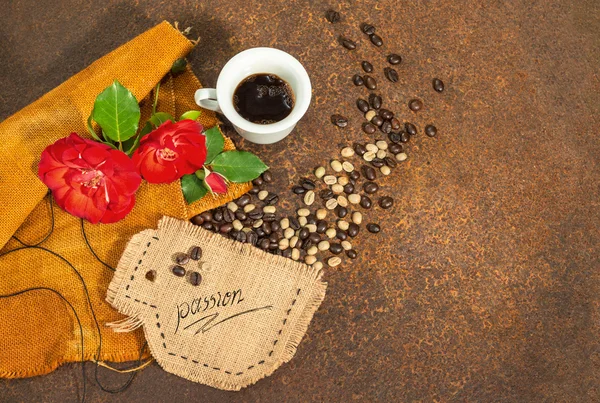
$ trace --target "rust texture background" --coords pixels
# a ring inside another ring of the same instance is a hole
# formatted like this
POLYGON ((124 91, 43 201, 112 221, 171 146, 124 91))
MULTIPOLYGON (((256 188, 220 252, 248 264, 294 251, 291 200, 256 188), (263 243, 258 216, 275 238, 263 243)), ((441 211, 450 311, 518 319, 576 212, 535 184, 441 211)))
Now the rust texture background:
MULTIPOLYGON (((409 147, 409 160, 382 183, 385 192, 395 195, 396 205, 390 213, 375 209, 373 217, 384 226, 380 236, 361 235, 358 260, 327 272, 329 291, 294 359, 268 378, 241 392, 230 393, 195 384, 162 371, 156 364, 143 371, 125 393, 109 396, 92 383, 92 365, 88 363, 89 401, 157 402, 350 401, 590 402, 600 400, 599 295, 600 210, 598 121, 600 114, 600 3, 594 0, 432 1, 350 1, 341 3, 266 0, 162 1, 4 0, 0 14, 0 119, 6 118, 109 51, 162 20, 178 21, 202 39, 189 59, 204 86, 214 86, 221 66, 238 51, 255 46, 274 46, 290 52, 305 65, 313 81, 314 97, 310 110, 291 137, 273 146, 258 146, 233 138, 239 146, 260 154, 278 176, 278 186, 286 186, 336 154, 340 145, 369 138, 358 129, 362 118, 354 105, 357 97, 368 93, 349 84, 362 59, 374 62, 386 106, 420 126, 433 121, 440 131, 437 138, 416 137, 409 147), (386 54, 392 50, 404 55, 399 84, 386 83, 381 72, 386 54), (380 50, 371 45, 357 27, 363 20, 375 24, 385 43, 380 50), (426 107, 415 119, 405 105, 412 95, 423 98, 426 107), (350 128, 338 129, 329 123, 330 114, 341 111, 351 119, 350 128), (353 54, 335 42, 340 32, 361 42, 353 54), (322 16, 331 5, 342 12, 344 21, 332 27, 322 16), (445 81, 447 90, 442 95, 432 92, 431 79, 437 75, 445 81)), ((68 365, 47 376, 24 380, 0 381, 0 401, 75 401, 81 392, 80 365, 68 365)), ((124 378, 102 373, 104 382, 118 382, 124 378)))

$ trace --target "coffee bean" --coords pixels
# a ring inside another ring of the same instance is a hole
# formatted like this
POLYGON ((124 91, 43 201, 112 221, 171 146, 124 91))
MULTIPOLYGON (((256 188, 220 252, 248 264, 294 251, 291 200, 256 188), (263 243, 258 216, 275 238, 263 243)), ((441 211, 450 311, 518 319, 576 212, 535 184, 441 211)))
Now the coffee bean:
POLYGON ((409 122, 406 122, 405 125, 405 129, 408 134, 412 136, 416 135, 417 134, 417 130, 415 125, 409 122))
POLYGON ((286 258, 291 258, 292 253, 292 249, 289 248, 282 251, 282 256, 286 258))
POLYGON ((387 109, 380 109, 379 114, 384 120, 391 120, 393 117, 394 119, 394 113, 387 109))
POLYGON ((293 193, 298 194, 302 194, 306 193, 307 190, 304 187, 300 186, 294 186, 292 189, 293 193))
POLYGON ((369 95, 368 101, 372 108, 374 109, 378 109, 381 107, 382 103, 382 97, 373 93, 369 95))
POLYGON ((191 220, 192 223, 198 226, 202 225, 204 222, 204 220, 202 216, 200 215, 195 215, 191 220))
POLYGON ((391 157, 388 156, 384 158, 384 162, 388 167, 393 168, 397 166, 397 163, 395 159, 391 157))
POLYGON ((360 195, 356 193, 353 193, 348 196, 348 201, 352 204, 356 204, 360 203, 361 197, 360 199, 360 195))
POLYGON ((233 228, 233 227, 232 223, 223 223, 219 228, 219 232, 225 234, 229 233, 233 228))
POLYGON ((228 223, 232 223, 235 218, 234 214, 230 209, 226 208, 223 212, 223 221, 227 222, 228 223))
POLYGON ((316 186, 315 182, 307 178, 303 178, 300 183, 303 188, 307 190, 314 190, 316 186))
POLYGON ((408 105, 409 109, 415 112, 419 111, 422 109, 423 105, 422 101, 418 99, 412 99, 409 103, 408 105))
POLYGON ((344 185, 344 193, 348 194, 349 195, 353 193, 355 188, 354 189, 354 185, 350 183, 344 185))
POLYGON ((259 241, 258 245, 260 248, 265 250, 269 248, 270 242, 268 238, 264 238, 259 241))
POLYGON ((409 142, 410 138, 410 135, 406 132, 402 132, 401 134, 400 132, 401 139, 400 137, 401 143, 405 143, 409 142))
POLYGON ((202 228, 203 228, 210 231, 214 229, 214 227, 211 222, 206 222, 202 224, 202 228))
POLYGON ((380 129, 383 133, 388 134, 392 131, 391 123, 388 121, 384 121, 380 128, 380 129))
POLYGON ((369 37, 370 41, 376 46, 380 47, 383 43, 382 38, 378 35, 374 33, 372 34, 370 34, 369 37))
POLYGON ((363 124, 362 128, 365 133, 370 134, 374 134, 376 130, 376 126, 373 124, 369 122, 367 122, 363 124))
POLYGON ((345 117, 339 114, 335 114, 331 116, 331 122, 335 125, 341 128, 343 128, 347 126, 348 124, 348 119, 345 117))
POLYGON ((304 240, 308 238, 310 233, 309 232, 308 228, 304 227, 301 229, 300 230, 298 235, 301 240, 304 240))
POLYGON ((269 239, 271 242, 275 242, 278 243, 283 237, 282 235, 274 232, 273 232, 269 235, 269 239))
POLYGON ((363 144, 358 143, 354 143, 353 147, 355 152, 358 156, 363 156, 367 150, 366 149, 363 144))
POLYGON ((345 158, 349 158, 353 156, 355 153, 352 147, 345 147, 340 151, 340 155, 345 158))
POLYGON ((223 215, 222 210, 218 209, 220 210, 216 210, 213 215, 213 221, 218 223, 219 222, 223 220, 223 215))
POLYGON ((273 193, 270 193, 265 199, 264 201, 267 205, 271 206, 275 204, 279 201, 279 196, 273 193))
POLYGON ((362 61, 361 66, 364 71, 368 73, 371 73, 373 70, 373 66, 370 62, 366 61, 362 61))
POLYGON ((349 224, 349 226, 347 232, 350 237, 355 237, 358 235, 360 228, 356 223, 353 222, 349 224))
POLYGON ((391 145, 390 143, 388 150, 395 155, 396 154, 403 152, 404 148, 401 144, 393 143, 391 145))
POLYGON ((247 236, 245 232, 243 231, 238 231, 234 239, 239 242, 244 243, 246 242, 247 238, 247 236))
POLYGON ((376 233, 380 232, 380 227, 379 225, 374 223, 369 223, 371 224, 367 224, 367 230, 372 233, 376 233))
POLYGON ((304 250, 307 250, 313 246, 315 244, 308 238, 304 240, 303 239, 302 247, 300 247, 304 250))
POLYGON ((197 286, 201 283, 202 279, 202 277, 200 274, 200 273, 193 271, 195 272, 190 273, 189 281, 192 285, 197 286))
POLYGON ((376 115, 369 121, 373 124, 379 127, 384 123, 384 119, 380 116, 376 115))
POLYGON ((346 251, 346 255, 351 259, 355 259, 357 257, 357 253, 356 250, 352 249, 346 251))
POLYGON ((256 178, 252 181, 252 182, 254 186, 261 186, 264 182, 264 181, 260 176, 256 178))
POLYGON ((248 218, 249 218, 253 220, 257 220, 262 219, 265 213, 266 212, 258 209, 256 209, 249 213, 248 214, 248 218))
POLYGON ((249 198, 251 197, 246 194, 243 194, 236 202, 236 203, 239 207, 243 207, 250 203, 251 199, 249 198))
POLYGON ((338 243, 330 243, 329 251, 332 253, 337 255, 343 251, 343 247, 338 243))
POLYGON ((272 175, 270 171, 266 171, 262 173, 262 179, 267 183, 271 183, 273 179, 272 175))
POLYGON ((401 128, 401 124, 399 120, 397 118, 393 117, 390 121, 390 122, 392 126, 392 130, 398 130, 401 128))
MULTIPOLYGON (((203 217, 204 222, 208 222, 212 221, 212 213, 210 211, 206 211, 202 213, 201 214, 202 219, 203 217)), ((248 199, 249 201, 249 196, 248 199)))
POLYGON ((202 250, 200 247, 196 246, 192 248, 189 254, 189 255, 191 259, 196 261, 200 259, 202 256, 202 250))
POLYGON ((182 266, 176 265, 172 268, 172 273, 177 276, 179 277, 183 277, 185 275, 186 271, 182 266))
POLYGON ((361 198, 360 203, 361 207, 362 207, 366 209, 370 209, 372 205, 372 201, 371 200, 368 196, 362 195, 361 198))
POLYGON ((321 198, 321 199, 326 200, 332 199, 335 196, 332 190, 328 189, 323 189, 325 190, 321 190, 319 194, 321 198))
POLYGON ((187 254, 181 253, 177 255, 176 256, 174 260, 179 265, 184 265, 188 263, 190 259, 190 258, 187 254))
POLYGON ((376 80, 372 77, 368 75, 366 75, 364 76, 365 82, 365 87, 370 90, 373 90, 377 88, 377 84, 376 80))
POLYGON ((309 238, 314 244, 318 244, 321 240, 320 234, 316 232, 312 232, 309 237, 309 238))
POLYGON ((364 164, 361 168, 361 170, 366 179, 370 180, 368 181, 373 181, 376 177, 376 173, 374 169, 372 167, 365 165, 364 164))
POLYGON ((361 23, 361 28, 362 32, 368 35, 371 35, 375 33, 375 28, 374 26, 367 23, 363 23, 362 25, 361 23))
POLYGON ((399 143, 401 138, 400 134, 397 132, 390 132, 388 135, 388 139, 393 143, 399 143))
POLYGON ((272 251, 278 250, 279 248, 279 243, 274 241, 270 241, 268 249, 272 251))
POLYGON ((336 215, 340 218, 342 218, 346 217, 348 213, 348 209, 346 207, 340 206, 338 205, 335 210, 336 215))
POLYGON ((355 171, 349 173, 349 178, 354 181, 358 180, 360 178, 360 174, 359 172, 355 170, 355 171))
POLYGON ((247 242, 253 245, 255 247, 258 241, 258 235, 255 231, 251 231, 247 233, 247 242))
POLYGON ((390 54, 387 59, 390 64, 395 65, 400 64, 402 60, 401 56, 397 54, 390 54))
POLYGON ((444 84, 443 81, 437 78, 436 77, 433 81, 433 86, 434 90, 440 93, 443 92, 444 88, 444 84))
POLYGON ((353 41, 347 38, 343 37, 340 36, 339 40, 344 47, 349 50, 353 50, 356 49, 356 42, 353 41))
POLYGON ((327 20, 329 22, 333 24, 339 22, 341 19, 340 13, 331 9, 326 12, 325 17, 327 20))
POLYGON ((379 203, 380 207, 384 209, 388 209, 392 207, 394 202, 392 198, 388 196, 384 196, 379 199, 379 203))
POLYGON ((271 222, 276 220, 276 217, 274 213, 265 213, 262 218, 265 222, 271 222))
POLYGON ((337 239, 342 240, 342 241, 347 239, 348 237, 348 235, 346 231, 339 229, 336 230, 336 235, 335 235, 337 239))
POLYGON ((382 158, 376 157, 378 158, 375 158, 371 161, 370 162, 374 167, 379 168, 385 165, 385 163, 382 158))
POLYGON ((243 221, 247 219, 247 215, 244 211, 240 210, 237 210, 235 214, 236 219, 243 221))
POLYGON ((427 136, 432 137, 436 136, 437 132, 437 128, 433 125, 427 125, 425 128, 425 133, 427 136))
POLYGON ((374 182, 368 181, 369 182, 365 182, 363 186, 363 191, 368 194, 372 194, 376 193, 378 189, 378 185, 374 182))
POLYGON ((306 215, 307 223, 308 224, 316 224, 317 220, 316 216, 312 213, 307 216, 306 215))
POLYGON ((317 223, 317 233, 322 234, 326 232, 328 224, 327 223, 325 220, 319 220, 317 223))
POLYGON ((390 67, 386 67, 385 69, 384 67, 384 74, 387 79, 391 82, 395 83, 398 82, 399 78, 399 76, 396 70, 390 67))
POLYGON ((358 99, 357 102, 357 106, 360 111, 364 113, 365 113, 369 110, 369 106, 368 102, 363 99, 358 99))
POLYGON ((358 74, 355 74, 352 79, 353 82, 355 86, 360 86, 364 85, 364 80, 362 76, 358 74))
POLYGON ((293 228, 295 230, 297 230, 301 227, 297 218, 293 216, 291 216, 289 217, 290 227, 293 228))
POLYGON ((271 221, 270 224, 272 232, 276 232, 280 230, 281 228, 281 227, 278 221, 271 221))
POLYGON ((156 271, 154 270, 149 270, 147 273, 146 271, 145 278, 148 280, 152 282, 154 282, 156 278, 156 271))

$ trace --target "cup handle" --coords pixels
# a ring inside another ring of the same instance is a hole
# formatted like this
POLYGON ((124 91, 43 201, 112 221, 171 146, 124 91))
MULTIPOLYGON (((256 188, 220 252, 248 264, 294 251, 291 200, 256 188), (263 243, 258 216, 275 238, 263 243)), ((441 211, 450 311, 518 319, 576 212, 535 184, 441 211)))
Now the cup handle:
POLYGON ((200 107, 221 113, 222 113, 218 103, 216 93, 216 89, 212 88, 201 88, 196 91, 194 97, 196 102, 200 107))

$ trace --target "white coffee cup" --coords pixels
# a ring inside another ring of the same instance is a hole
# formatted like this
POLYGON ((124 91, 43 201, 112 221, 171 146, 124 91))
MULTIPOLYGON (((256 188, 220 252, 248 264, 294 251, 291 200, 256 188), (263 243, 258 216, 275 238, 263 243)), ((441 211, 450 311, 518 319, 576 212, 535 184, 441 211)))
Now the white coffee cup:
POLYGON ((217 82, 216 89, 208 88, 198 89, 195 94, 195 102, 201 107, 221 113, 233 124, 237 132, 243 137, 252 142, 260 144, 270 144, 281 140, 287 136, 306 112, 309 106, 311 98, 311 85, 309 77, 305 69, 297 59, 285 52, 274 48, 261 47, 246 50, 239 53, 229 60, 220 72, 217 82), (233 104, 233 95, 238 85, 246 78, 252 75, 261 74, 274 74, 289 83, 294 94, 294 106, 288 116, 280 121, 268 124, 261 124, 253 123, 243 118, 236 110, 233 104))

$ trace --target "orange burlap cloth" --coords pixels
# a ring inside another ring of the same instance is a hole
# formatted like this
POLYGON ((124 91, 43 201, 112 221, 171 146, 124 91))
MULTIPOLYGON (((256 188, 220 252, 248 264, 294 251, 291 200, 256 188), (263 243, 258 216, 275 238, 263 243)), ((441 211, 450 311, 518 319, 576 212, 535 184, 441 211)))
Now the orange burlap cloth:
MULTIPOLYGON (((193 44, 169 24, 163 22, 100 59, 55 89, 0 124, 0 254, 22 246, 12 235, 27 243, 37 243, 48 233, 52 222, 45 185, 37 178, 37 166, 41 152, 48 145, 72 132, 87 136, 86 123, 96 96, 116 79, 129 88, 141 103, 143 124, 150 114, 154 86, 161 80, 158 109, 176 116, 190 109, 198 109, 193 100, 193 94, 201 85, 190 69, 177 76, 170 75, 169 71, 174 61, 192 50, 193 44)), ((53 234, 39 246, 61 255, 70 263, 42 249, 23 249, 0 257, 0 296, 36 287, 47 287, 61 293, 73 306, 81 321, 84 339, 84 355, 86 360, 125 361, 137 359, 144 339, 141 329, 127 333, 115 333, 106 323, 122 320, 123 316, 105 302, 107 288, 114 272, 98 261, 84 242, 80 219, 69 215, 54 205, 55 221, 53 234), (93 308, 102 334, 101 355, 96 357, 100 339, 92 314, 93 308), (89 294, 91 308, 84 290, 84 282, 89 294)), ((0 377, 24 377, 49 373, 62 363, 81 360, 80 330, 75 317, 68 304, 50 290, 38 290, 7 298, 0 298, 0 377)), ((185 219, 237 197, 251 189, 249 184, 231 185, 228 194, 215 197, 208 195, 189 206, 184 201, 179 182, 166 185, 150 185, 143 182, 137 193, 137 202, 131 213, 121 222, 106 225, 85 223, 85 232, 93 249, 101 260, 115 268, 131 236, 147 228, 155 228, 159 219, 164 215, 185 219)), ((204 110, 199 120, 205 127, 213 127, 218 122, 213 112, 204 110)), ((226 148, 233 148, 231 141, 226 138, 226 148)))

